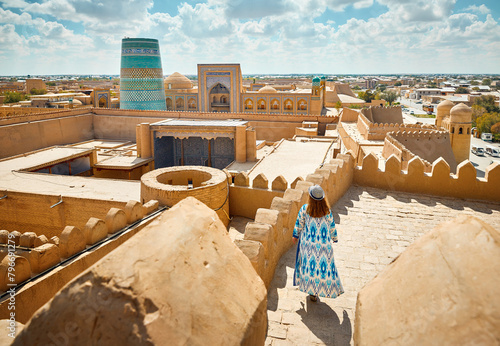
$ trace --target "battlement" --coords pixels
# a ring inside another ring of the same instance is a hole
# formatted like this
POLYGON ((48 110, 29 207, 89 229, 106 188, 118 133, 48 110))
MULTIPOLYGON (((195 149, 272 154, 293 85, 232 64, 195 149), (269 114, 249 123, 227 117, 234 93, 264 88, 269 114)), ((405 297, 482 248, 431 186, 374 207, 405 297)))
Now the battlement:
MULTIPOLYGON (((35 311, 47 302, 60 289, 73 278, 92 265, 139 231, 143 227, 143 223, 116 237, 116 233, 155 211, 158 207, 158 201, 150 201, 144 205, 136 201, 130 201, 121 208, 110 208, 103 219, 90 217, 83 227, 65 226, 58 236, 49 237, 35 230, 22 233, 15 231, 0 230, 0 291, 4 292, 9 288, 8 283, 14 283, 18 285, 31 278, 36 280, 24 288, 16 288, 18 298, 16 318, 22 323, 26 323, 35 311), (9 262, 14 261, 16 271, 14 277, 8 275, 9 262), (38 277, 38 274, 42 273, 54 267, 54 272, 49 275, 38 277), (64 265, 59 268, 55 269, 62 261, 64 265)), ((3 300, 0 304, 0 316, 8 316, 8 300, 3 300)))
POLYGON ((388 133, 385 138, 384 148, 382 154, 383 158, 388 158, 394 154, 402 163, 402 169, 407 169, 410 160, 417 156, 421 159, 424 164, 424 171, 429 173, 432 169, 432 163, 440 157, 443 157, 450 166, 452 173, 456 172, 456 162, 451 148, 450 139, 450 134, 446 131, 400 131, 388 133))
POLYGON ((426 172, 425 163, 418 157, 413 157, 404 169, 400 159, 392 153, 385 163, 385 170, 379 170, 379 159, 371 153, 363 158, 362 165, 355 167, 354 172, 354 183, 364 186, 369 186, 389 190, 393 190, 424 194, 453 197, 457 198, 496 201, 500 201, 500 164, 494 163, 486 168, 485 178, 477 178, 475 168, 470 161, 464 161, 458 165, 456 174, 450 173, 450 166, 442 157, 432 162, 430 172, 426 172))
MULTIPOLYGON (((331 160, 307 176, 305 180, 297 179, 292 183, 292 187, 285 190, 282 196, 273 197, 270 208, 258 208, 255 214, 254 222, 247 223, 243 240, 237 240, 236 243, 249 258, 253 266, 268 288, 274 275, 275 269, 279 259, 292 245, 292 235, 299 208, 308 201, 308 188, 316 183, 324 189, 326 197, 332 206, 338 201, 351 185, 353 178, 354 159, 351 153, 345 155, 339 154, 336 159, 331 160)), ((268 181, 261 175, 255 178, 253 182, 254 189, 260 189, 268 186, 268 181)), ((282 189, 288 186, 282 177, 278 177, 273 182, 272 187, 282 189)), ((249 185, 248 177, 242 174, 235 178, 235 185, 249 185)))

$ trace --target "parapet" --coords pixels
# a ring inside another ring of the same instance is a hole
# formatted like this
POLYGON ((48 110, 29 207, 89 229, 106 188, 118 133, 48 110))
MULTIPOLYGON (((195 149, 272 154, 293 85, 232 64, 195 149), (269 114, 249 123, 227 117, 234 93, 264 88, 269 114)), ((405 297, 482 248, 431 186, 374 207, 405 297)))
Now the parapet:
POLYGON ((442 158, 436 160, 432 163, 430 172, 426 172, 425 163, 418 157, 412 158, 408 163, 406 170, 404 170, 400 159, 392 154, 385 163, 385 171, 380 170, 377 157, 371 153, 363 158, 362 165, 354 168, 354 183, 364 186, 370 186, 387 190, 392 190, 451 197, 457 198, 500 201, 500 163, 494 163, 487 167, 484 178, 477 178, 477 171, 470 161, 464 161, 458 165, 456 174, 450 174, 450 165, 442 158))

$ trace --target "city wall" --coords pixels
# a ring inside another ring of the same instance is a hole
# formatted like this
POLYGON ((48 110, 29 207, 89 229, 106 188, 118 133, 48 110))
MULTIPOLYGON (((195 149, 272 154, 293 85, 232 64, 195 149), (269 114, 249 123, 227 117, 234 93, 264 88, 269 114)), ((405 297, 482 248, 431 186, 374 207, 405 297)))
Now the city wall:
MULTIPOLYGON (((350 187, 353 179, 353 171, 354 161, 351 153, 345 155, 339 154, 336 159, 333 159, 307 176, 304 182, 296 179, 294 188, 286 188, 282 197, 278 196, 274 197, 269 208, 258 208, 252 222, 248 223, 245 228, 244 239, 235 241, 236 245, 247 255, 256 271, 268 288, 273 277, 277 263, 283 254, 293 245, 292 236, 297 215, 300 207, 308 201, 308 188, 315 184, 321 185, 330 204, 334 205, 350 187)), ((249 184, 247 179, 245 183, 244 176, 240 176, 238 183, 235 177, 235 186, 242 183, 249 184)), ((259 185, 259 181, 255 182, 257 176, 253 181, 259 185)))
POLYGON ((50 207, 61 200, 60 196, 43 194, 29 193, 10 191, 0 191, 0 196, 7 195, 7 198, 0 200, 0 228, 8 231, 33 232, 37 235, 44 235, 48 238, 60 235, 66 225, 72 225, 82 229, 90 217, 105 218, 107 211, 111 208, 124 208, 127 203, 110 200, 87 199, 62 196, 62 203, 52 208, 50 207))
POLYGON ((486 168, 485 178, 477 178, 477 171, 470 161, 465 161, 458 165, 456 174, 450 174, 450 167, 444 159, 440 158, 432 163, 430 172, 425 172, 425 164, 420 158, 414 157, 408 163, 407 169, 404 170, 400 159, 395 155, 391 155, 385 163, 385 171, 380 170, 377 156, 370 154, 363 158, 362 165, 354 168, 354 183, 363 186, 369 186, 386 190, 391 190, 467 199, 474 199, 500 202, 500 164, 495 163, 486 168))
MULTIPOLYGON (((60 235, 48 239, 47 235, 38 235, 33 232, 9 232, 5 230, 0 230, 0 294, 8 289, 7 283, 10 282, 7 269, 9 264, 8 248, 6 244, 14 242, 16 246, 15 254, 16 272, 14 283, 19 284, 33 277, 35 279, 16 291, 16 320, 25 324, 40 307, 53 298, 56 293, 71 280, 83 272, 99 260, 118 247, 148 224, 153 219, 145 220, 113 239, 99 245, 95 246, 106 238, 139 220, 155 211, 158 207, 158 201, 150 201, 143 205, 136 201, 130 201, 121 208, 111 208, 106 211, 103 219, 92 217, 88 218, 83 227, 66 226, 60 235), (51 273, 36 277, 36 275, 52 269, 51 273), (58 266, 61 262, 69 259, 64 265, 58 266)), ((0 300, 0 319, 8 319, 10 312, 8 308, 9 294, 0 300)))
POLYGON ((402 163, 402 169, 407 171, 408 162, 416 156, 420 157, 425 166, 424 171, 430 173, 432 169, 432 163, 441 157, 450 165, 450 169, 452 173, 456 173, 457 166, 450 142, 449 133, 446 131, 435 131, 431 132, 413 131, 411 132, 401 131, 388 133, 385 139, 384 148, 382 154, 384 158, 388 158, 394 154, 402 163))

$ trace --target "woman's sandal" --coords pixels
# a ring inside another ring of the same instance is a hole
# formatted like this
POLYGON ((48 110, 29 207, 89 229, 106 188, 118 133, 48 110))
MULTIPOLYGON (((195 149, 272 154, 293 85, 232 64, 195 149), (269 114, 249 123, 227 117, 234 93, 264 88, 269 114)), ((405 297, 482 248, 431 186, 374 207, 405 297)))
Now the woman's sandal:
POLYGON ((313 295, 309 295, 311 301, 313 302, 317 302, 317 296, 313 295))

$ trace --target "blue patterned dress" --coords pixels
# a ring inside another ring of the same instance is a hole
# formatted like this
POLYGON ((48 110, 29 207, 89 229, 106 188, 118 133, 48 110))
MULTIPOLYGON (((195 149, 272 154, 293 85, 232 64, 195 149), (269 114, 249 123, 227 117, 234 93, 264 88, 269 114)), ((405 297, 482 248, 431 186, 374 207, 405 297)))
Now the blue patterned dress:
POLYGON ((293 233, 293 238, 299 238, 294 275, 294 286, 298 285, 300 291, 313 295, 329 298, 335 298, 344 293, 344 290, 335 265, 332 242, 338 241, 334 219, 331 213, 323 217, 317 218, 310 217, 307 211, 307 203, 300 208, 293 233))

